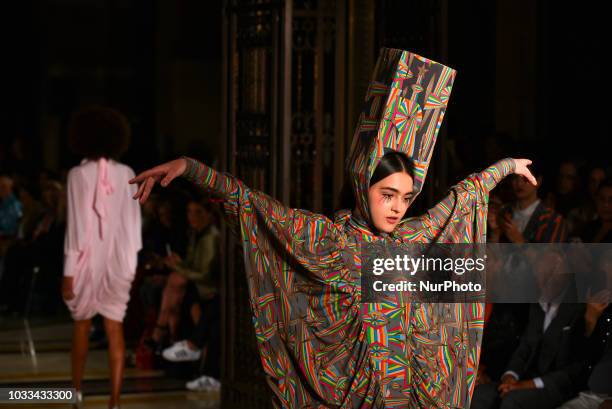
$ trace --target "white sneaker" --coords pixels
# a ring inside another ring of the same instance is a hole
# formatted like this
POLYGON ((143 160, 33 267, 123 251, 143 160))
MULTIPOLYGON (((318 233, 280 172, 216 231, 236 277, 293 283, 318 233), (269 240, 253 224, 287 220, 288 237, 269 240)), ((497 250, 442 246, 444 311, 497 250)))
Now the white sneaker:
POLYGON ((78 390, 77 392, 76 390, 76 401, 72 406, 73 409, 82 409, 83 407, 83 396, 82 391, 78 390))
POLYGON ((186 383, 186 388, 191 391, 203 391, 214 392, 219 391, 221 387, 221 382, 212 377, 204 375, 192 381, 186 383))
POLYGON ((162 355, 166 360, 173 362, 178 362, 197 361, 201 356, 201 350, 192 350, 188 345, 187 341, 180 341, 167 348, 163 350, 162 355))

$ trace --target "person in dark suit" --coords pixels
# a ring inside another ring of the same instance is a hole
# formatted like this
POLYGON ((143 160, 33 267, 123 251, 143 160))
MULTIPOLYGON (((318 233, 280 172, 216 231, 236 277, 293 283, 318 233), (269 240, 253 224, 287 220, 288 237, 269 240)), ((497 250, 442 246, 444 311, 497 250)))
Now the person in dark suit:
MULTIPOLYGON (((485 325, 477 384, 499 379, 510 360, 512 352, 518 345, 527 323, 529 307, 527 303, 535 299, 536 294, 531 294, 530 289, 533 288, 531 274, 518 274, 525 270, 523 263, 526 259, 524 255, 517 254, 512 261, 505 265, 502 271, 496 274, 501 294, 511 294, 515 298, 517 294, 523 294, 523 300, 515 299, 510 302, 492 304, 490 317, 485 325), (513 286, 513 290, 508 286, 513 286)), ((563 218, 545 205, 539 198, 538 191, 544 178, 536 160, 529 167, 537 181, 537 185, 530 184, 523 176, 512 176, 511 185, 515 201, 496 210, 494 198, 491 199, 493 204, 490 208, 488 237, 494 242, 511 243, 551 243, 564 242, 567 237, 567 229, 563 218)), ((487 281, 487 291, 492 295, 496 290, 496 284, 492 281, 487 281)))
POLYGON ((554 408, 575 395, 577 391, 574 382, 580 369, 581 358, 575 351, 582 351, 584 305, 572 303, 575 299, 575 287, 562 263, 563 259, 562 255, 552 252, 542 255, 535 266, 540 292, 539 303, 530 305, 528 322, 518 347, 514 352, 499 382, 494 382, 478 385, 475 390, 471 409, 489 409, 500 408, 505 409, 520 408, 524 409, 535 408, 539 409, 554 408))
POLYGON ((562 405, 559 409, 603 409, 608 405, 612 405, 612 306, 610 302, 610 288, 612 288, 612 254, 609 250, 599 261, 599 269, 603 274, 607 282, 606 288, 589 297, 586 307, 584 318, 584 344, 585 358, 576 382, 580 387, 581 391, 578 396, 562 405))

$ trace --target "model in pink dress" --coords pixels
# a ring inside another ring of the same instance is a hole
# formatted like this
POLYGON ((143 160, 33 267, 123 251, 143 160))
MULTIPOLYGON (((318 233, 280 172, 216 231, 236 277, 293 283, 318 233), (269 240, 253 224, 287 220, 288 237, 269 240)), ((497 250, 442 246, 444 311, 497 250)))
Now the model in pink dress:
POLYGON ((106 318, 119 322, 123 321, 137 262, 137 254, 141 247, 141 218, 139 205, 131 198, 136 192, 136 187, 127 183, 134 176, 134 172, 128 166, 103 158, 96 161, 85 160, 78 166, 71 169, 68 176, 68 220, 65 241, 65 255, 64 276, 73 277, 73 290, 75 297, 66 301, 74 320, 87 320, 99 313, 106 318))
POLYGON ((141 247, 141 218, 140 207, 132 198, 136 192, 135 187, 127 183, 135 175, 131 168, 112 159, 120 156, 126 149, 129 143, 130 129, 125 117, 115 110, 102 107, 91 107, 78 112, 72 119, 69 131, 69 142, 73 151, 85 157, 81 164, 71 169, 68 175, 67 228, 65 239, 65 261, 62 294, 74 320, 72 351, 72 378, 79 402, 82 402, 81 388, 89 344, 89 333, 91 326, 91 318, 98 314, 103 316, 109 351, 111 386, 109 408, 118 408, 123 375, 125 356, 125 345, 123 331, 123 322, 137 263, 137 254, 141 247))

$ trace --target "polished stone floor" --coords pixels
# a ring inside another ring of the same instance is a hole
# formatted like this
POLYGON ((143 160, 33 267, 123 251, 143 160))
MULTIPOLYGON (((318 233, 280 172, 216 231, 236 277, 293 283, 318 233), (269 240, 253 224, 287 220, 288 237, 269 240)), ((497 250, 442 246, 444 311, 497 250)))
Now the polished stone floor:
MULTIPOLYGON (((0 388, 13 387, 70 387, 70 347, 71 323, 68 317, 33 319, 27 322, 17 317, 0 317, 0 388)), ((189 392, 184 388, 186 380, 168 376, 162 371, 144 371, 134 368, 126 367, 121 409, 141 409, 156 408, 173 409, 220 408, 220 393, 200 392, 189 392)), ((101 346, 92 345, 88 358, 85 379, 83 386, 85 409, 103 409, 107 407, 109 388, 107 355, 106 349, 101 346)), ((0 404, 0 408, 58 408, 63 406, 50 404, 42 405, 14 405, 0 404)))

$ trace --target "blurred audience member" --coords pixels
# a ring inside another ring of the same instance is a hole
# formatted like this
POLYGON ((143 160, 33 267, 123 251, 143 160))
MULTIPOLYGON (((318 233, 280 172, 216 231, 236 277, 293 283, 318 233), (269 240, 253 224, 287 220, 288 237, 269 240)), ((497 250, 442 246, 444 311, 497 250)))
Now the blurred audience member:
POLYGON ((184 226, 177 222, 173 204, 168 200, 161 200, 157 199, 155 203, 153 210, 154 217, 147 220, 147 224, 143 232, 144 239, 143 246, 143 251, 152 257, 164 258, 173 253, 184 256, 186 248, 186 235, 184 231, 184 226))
POLYGON ((547 196, 545 201, 547 206, 553 209, 564 217, 567 217, 570 211, 580 206, 582 202, 580 192, 580 181, 578 169, 578 165, 573 160, 564 160, 559 166, 556 178, 556 184, 554 192, 550 192, 547 196))
POLYGON ((596 218, 585 225, 580 236, 583 242, 588 243, 608 243, 612 242, 612 178, 608 178, 600 184, 595 196, 596 218))
POLYGON ((61 282, 63 262, 63 240, 65 229, 65 191, 63 185, 55 181, 46 181, 42 188, 42 205, 34 201, 24 188, 19 188, 20 196, 24 198, 24 216, 19 230, 24 234, 7 248, 5 260, 5 275, 2 281, 2 298, 9 312, 23 313, 26 301, 32 296, 45 313, 54 313, 62 304, 61 298, 57 291, 48 291, 49 288, 59 288, 61 282), (33 281, 33 274, 36 274, 36 281, 33 281), (33 226, 25 227, 26 223, 33 226), (31 220, 37 216, 37 220, 31 220))
POLYGON ((25 240, 30 240, 38 222, 43 213, 44 209, 43 206, 37 198, 40 189, 27 181, 23 180, 16 185, 16 192, 19 200, 22 204, 22 216, 19 228, 18 237, 25 240))
MULTIPOLYGON (((576 382, 581 391, 578 396, 562 405, 559 409, 597 409, 603 407, 605 400, 612 402, 612 306, 610 302, 610 290, 603 290, 589 298, 584 317, 584 327, 585 342, 583 348, 586 352, 586 358, 581 368, 581 372, 576 382)), ((607 289, 612 288, 612 254, 609 250, 600 260, 600 269, 605 273, 608 282, 607 289)))
POLYGON ((189 311, 193 324, 197 324, 201 318, 202 313, 200 303, 201 299, 208 300, 214 298, 218 292, 214 274, 215 264, 217 257, 219 232, 216 226, 215 214, 212 206, 207 199, 190 200, 187 206, 187 217, 189 225, 189 239, 186 258, 184 260, 177 253, 171 252, 165 259, 166 266, 172 271, 168 277, 163 291, 160 311, 156 326, 151 338, 153 342, 158 344, 162 342, 165 335, 169 335, 170 340, 176 341, 180 317, 181 307, 186 307, 189 311))
POLYGON ((584 229, 585 225, 595 220, 597 216, 596 206, 597 200, 597 194, 599 187, 606 177, 606 173, 603 167, 595 166, 589 172, 587 178, 586 189, 582 195, 582 203, 576 208, 570 210, 567 218, 568 228, 572 237, 578 237, 584 229))
POLYGON ((22 216, 22 204, 16 197, 13 191, 14 183, 12 178, 7 175, 0 175, 0 281, 4 275, 5 263, 5 254, 12 241, 16 236, 18 232, 19 222, 22 216))
POLYGON ((5 238, 11 238, 17 235, 20 220, 22 216, 22 205, 13 192, 14 184, 13 179, 7 175, 0 175, 0 239, 5 238))
POLYGON ((517 243, 544 243, 565 241, 567 237, 567 231, 563 217, 544 205, 538 196, 538 190, 542 182, 542 174, 538 166, 534 163, 531 167, 531 171, 537 179, 538 185, 534 186, 524 177, 515 175, 512 179, 512 188, 515 195, 515 202, 503 209, 501 218, 499 222, 501 229, 501 237, 499 241, 517 243))
MULTIPOLYGON (((188 204, 188 220, 194 232, 203 228, 203 234, 198 243, 200 248, 201 261, 193 264, 201 265, 201 270, 208 270, 207 274, 203 275, 199 273, 191 272, 187 269, 176 269, 197 283, 198 293, 200 300, 201 316, 191 337, 175 343, 163 351, 163 357, 169 361, 176 362, 203 360, 202 375, 186 384, 187 389, 196 391, 213 390, 219 390, 221 385, 218 380, 220 376, 220 348, 219 339, 220 309, 216 278, 218 271, 218 241, 219 233, 215 224, 215 209, 207 200, 193 201, 188 204)), ((196 238, 192 233, 190 243, 194 243, 196 238)))
MULTIPOLYGON (((535 186, 519 175, 511 179, 511 184, 515 197, 514 203, 503 207, 497 194, 491 195, 488 217, 488 231, 487 242, 541 243, 565 241, 566 237, 565 224, 562 217, 546 207, 538 197, 538 190, 543 180, 540 169, 535 163, 530 167, 539 184, 535 186)), ((499 379, 510 359, 512 351, 518 347, 520 338, 527 323, 529 305, 514 303, 496 303, 488 306, 488 318, 485 325, 479 371, 477 380, 479 384, 499 379)), ((497 281, 506 288, 507 284, 526 289, 530 284, 518 278, 517 271, 523 268, 523 255, 511 255, 496 274, 497 281), (508 283, 504 277, 515 277, 514 282, 508 283)), ((489 288, 491 291, 495 285, 492 281, 489 288)))
POLYGON ((498 408, 553 409, 576 394, 578 387, 573 383, 580 370, 580 351, 576 347, 581 345, 583 335, 581 326, 584 309, 583 305, 572 303, 576 296, 566 268, 556 268, 564 263, 562 255, 555 253, 546 253, 537 263, 536 271, 540 293, 539 303, 530 305, 528 322, 519 345, 513 354, 501 378, 501 382, 492 382, 478 385, 474 392, 471 409, 498 408))
POLYGON ((63 274, 63 243, 66 227, 66 191, 64 185, 56 181, 48 181, 42 185, 42 200, 44 207, 43 215, 37 224, 32 235, 31 255, 35 268, 38 273, 39 281, 37 286, 41 304, 47 312, 54 312, 63 305, 61 295, 58 291, 47 291, 51 288, 60 288, 63 274))
POLYGON ((493 191, 490 196, 489 201, 487 220, 487 243, 495 243, 499 242, 501 236, 501 232, 500 219, 502 216, 501 212, 504 206, 503 202, 500 196, 493 191))

